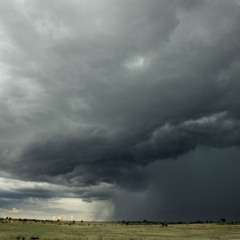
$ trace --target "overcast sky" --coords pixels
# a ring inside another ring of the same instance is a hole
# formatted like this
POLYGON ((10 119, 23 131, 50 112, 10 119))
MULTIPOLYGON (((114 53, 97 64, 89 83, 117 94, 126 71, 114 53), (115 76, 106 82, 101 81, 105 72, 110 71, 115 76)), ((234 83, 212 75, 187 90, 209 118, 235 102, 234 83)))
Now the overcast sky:
POLYGON ((176 221, 219 220, 223 218, 232 221, 240 220, 240 148, 240 1, 235 0, 30 0, 1 0, 0 5, 0 216, 38 218, 88 220, 135 220, 176 221))

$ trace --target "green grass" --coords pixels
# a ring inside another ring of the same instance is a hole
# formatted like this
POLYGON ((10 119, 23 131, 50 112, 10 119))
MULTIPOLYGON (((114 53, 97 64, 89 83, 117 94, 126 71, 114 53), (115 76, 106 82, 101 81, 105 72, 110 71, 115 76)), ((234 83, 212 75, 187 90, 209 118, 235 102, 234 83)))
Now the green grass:
POLYGON ((166 227, 162 227, 161 225, 144 225, 140 224, 136 225, 124 225, 119 223, 89 222, 77 222, 69 226, 67 222, 60 222, 62 223, 54 222, 55 223, 48 222, 47 223, 30 221, 25 222, 12 221, 10 222, 0 223, 0 240, 11 240, 16 239, 17 236, 24 236, 26 240, 28 240, 32 237, 38 237, 42 240, 185 240, 189 239, 194 240, 214 240, 218 239, 225 240, 240 240, 240 225, 236 224, 219 224, 215 223, 201 224, 170 224, 166 227))

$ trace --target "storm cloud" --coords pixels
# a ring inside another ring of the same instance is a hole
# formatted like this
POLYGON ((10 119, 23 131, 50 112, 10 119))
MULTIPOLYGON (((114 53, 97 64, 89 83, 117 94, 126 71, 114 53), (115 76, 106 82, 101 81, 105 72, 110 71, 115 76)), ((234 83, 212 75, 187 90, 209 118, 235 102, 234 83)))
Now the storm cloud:
MULTIPOLYGON (((86 202, 107 201, 115 208, 105 219, 126 219, 147 218, 156 220, 167 219, 189 220, 224 217, 236 220, 240 217, 237 205, 240 195, 236 170, 240 170, 239 155, 240 137, 239 84, 240 70, 240 2, 235 0, 224 1, 220 0, 158 0, 143 1, 135 0, 67 1, 44 1, 13 0, 0 2, 0 107, 0 175, 2 179, 0 187, 1 209, 16 208, 16 198, 22 199, 22 204, 32 198, 49 202, 62 198, 81 199, 86 202), (30 183, 32 187, 26 188, 19 186, 10 191, 3 187, 7 184, 5 179, 30 183), (225 206, 221 201, 218 205, 216 201, 226 194, 230 196, 225 210, 219 213, 225 206), (203 181, 201 177, 204 172, 200 166, 210 170, 203 181), (232 189, 224 185, 225 179, 232 189), (196 196, 191 201, 190 193, 196 196), (216 188, 215 197, 211 194, 216 188)), ((98 216, 105 217, 98 212, 98 216)))

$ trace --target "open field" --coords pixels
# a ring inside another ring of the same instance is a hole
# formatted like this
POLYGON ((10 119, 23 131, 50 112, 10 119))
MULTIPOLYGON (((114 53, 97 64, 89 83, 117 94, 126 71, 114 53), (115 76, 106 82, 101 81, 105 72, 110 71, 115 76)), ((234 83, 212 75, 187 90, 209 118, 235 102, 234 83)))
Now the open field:
POLYGON ((16 221, 11 220, 11 221, 0 222, 0 240, 13 240, 19 237, 25 237, 25 240, 30 240, 31 237, 39 237, 39 240, 71 240, 140 240, 182 240, 186 239, 199 240, 205 240, 209 239, 214 240, 218 239, 227 240, 240 240, 240 224, 223 224, 213 223, 191 224, 169 224, 167 227, 160 224, 126 224, 107 222, 70 222, 32 221, 16 221))

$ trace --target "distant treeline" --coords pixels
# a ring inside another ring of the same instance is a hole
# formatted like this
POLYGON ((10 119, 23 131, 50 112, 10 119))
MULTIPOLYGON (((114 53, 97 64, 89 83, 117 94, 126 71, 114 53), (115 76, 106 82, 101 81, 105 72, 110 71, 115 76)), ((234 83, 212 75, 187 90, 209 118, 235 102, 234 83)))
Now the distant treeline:
MULTIPOLYGON (((240 226, 240 221, 232 222, 227 222, 225 218, 222 218, 218 221, 199 221, 201 220, 188 222, 180 221, 150 221, 145 219, 141 221, 124 221, 126 220, 118 221, 104 221, 105 223, 109 222, 110 223, 116 223, 124 225, 156 225, 167 226, 171 224, 210 224, 214 223, 219 224, 239 224, 240 226)), ((41 223, 46 224, 44 223, 53 224, 65 224, 70 225, 88 223, 86 224, 90 225, 91 221, 88 221, 84 222, 83 220, 79 221, 71 220, 59 220, 61 219, 55 220, 47 220, 49 219, 43 220, 38 219, 16 218, 6 217, 4 218, 0 218, 0 223, 9 223, 13 222, 26 223, 41 223)), ((93 221, 92 221, 93 224, 95 222, 93 221)), ((100 223, 102 222, 97 222, 100 223)))
POLYGON ((153 225, 159 225, 157 224, 164 226, 168 226, 168 224, 205 224, 209 223, 210 224, 214 223, 221 224, 240 224, 240 222, 239 221, 231 222, 227 222, 226 219, 223 218, 218 221, 200 221, 200 220, 188 222, 180 221, 149 221, 145 219, 146 220, 140 221, 128 221, 122 220, 124 221, 118 221, 118 223, 129 225, 130 224, 132 225, 137 224, 148 225, 146 224, 153 225))
MULTIPOLYGON (((57 219, 59 220, 51 220, 45 219, 47 220, 34 219, 20 218, 16 219, 18 218, 5 217, 7 218, 0 218, 0 223, 9 223, 13 222, 28 223, 47 223, 51 224, 50 223, 54 224, 58 223, 59 224, 64 223, 69 225, 71 224, 75 224, 76 222, 75 220, 69 221, 61 220, 57 219)), ((84 221, 79 221, 77 222, 81 223, 84 221)))

